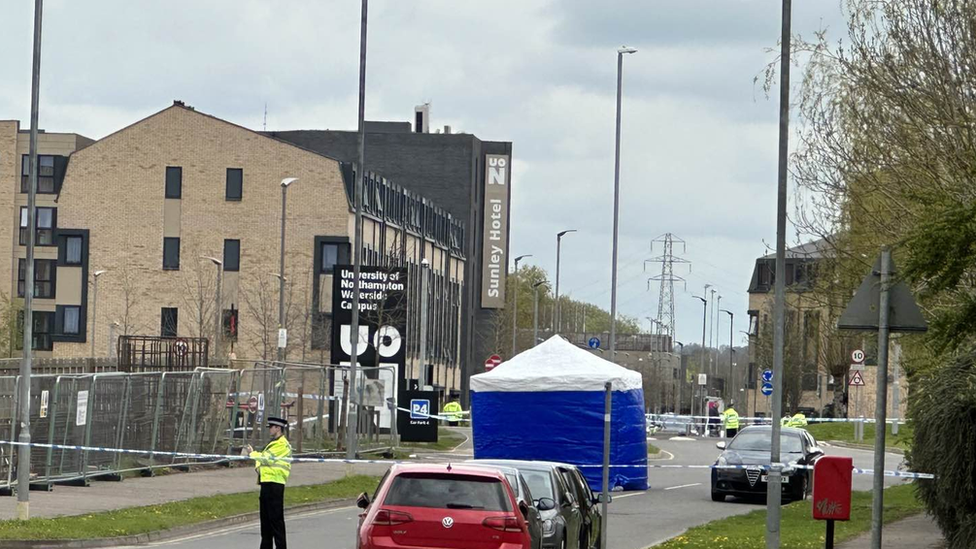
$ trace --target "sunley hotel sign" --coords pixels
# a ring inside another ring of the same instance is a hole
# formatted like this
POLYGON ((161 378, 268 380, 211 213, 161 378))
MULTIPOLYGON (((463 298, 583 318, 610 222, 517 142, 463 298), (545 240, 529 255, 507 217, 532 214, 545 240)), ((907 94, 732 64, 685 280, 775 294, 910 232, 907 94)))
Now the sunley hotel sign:
POLYGON ((508 155, 497 155, 487 154, 486 159, 483 246, 482 292, 481 304, 483 308, 505 308, 505 280, 507 269, 507 242, 509 207, 510 159, 508 155))

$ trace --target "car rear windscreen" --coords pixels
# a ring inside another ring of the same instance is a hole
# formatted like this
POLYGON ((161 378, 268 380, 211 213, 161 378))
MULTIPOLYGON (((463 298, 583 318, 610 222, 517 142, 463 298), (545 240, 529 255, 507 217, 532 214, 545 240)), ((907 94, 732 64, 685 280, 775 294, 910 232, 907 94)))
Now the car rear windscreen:
POLYGON ((449 474, 405 473, 394 478, 384 501, 384 505, 450 509, 469 509, 493 511, 511 511, 511 505, 501 480, 484 477, 449 474))

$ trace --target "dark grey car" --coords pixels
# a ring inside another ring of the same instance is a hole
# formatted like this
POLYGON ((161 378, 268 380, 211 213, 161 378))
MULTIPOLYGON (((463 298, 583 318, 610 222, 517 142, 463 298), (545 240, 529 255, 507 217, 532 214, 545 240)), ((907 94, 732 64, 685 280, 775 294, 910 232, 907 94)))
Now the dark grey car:
MULTIPOLYGON (((711 496, 713 501, 724 501, 727 496, 747 497, 767 494, 766 490, 772 437, 772 426, 763 425, 743 428, 730 443, 720 442, 716 445, 723 451, 715 463, 719 467, 711 469, 711 496), (729 465, 736 468, 721 468, 729 465)), ((781 432, 781 461, 787 464, 804 466, 813 465, 824 453, 810 434, 805 429, 782 427, 781 432)), ((805 469, 791 469, 782 476, 782 491, 784 499, 803 500, 812 490, 812 471, 805 469)))
POLYGON ((550 498, 555 504, 554 509, 539 510, 543 521, 543 549, 589 549, 599 546, 599 536, 602 531, 602 522, 596 500, 587 492, 571 483, 577 471, 575 467, 567 464, 551 462, 508 460, 473 460, 473 463, 491 464, 516 468, 522 475, 535 498, 550 498), (588 500, 581 503, 579 494, 587 494, 588 500), (597 518, 595 526, 593 511, 597 518))
POLYGON ((468 464, 489 468, 497 470, 503 474, 513 489, 520 508, 525 507, 525 512, 524 516, 527 524, 532 542, 532 549, 543 549, 543 526, 542 509, 549 510, 555 508, 555 501, 544 497, 540 498, 534 497, 522 474, 515 468, 510 466, 489 464, 477 461, 469 461, 468 464))

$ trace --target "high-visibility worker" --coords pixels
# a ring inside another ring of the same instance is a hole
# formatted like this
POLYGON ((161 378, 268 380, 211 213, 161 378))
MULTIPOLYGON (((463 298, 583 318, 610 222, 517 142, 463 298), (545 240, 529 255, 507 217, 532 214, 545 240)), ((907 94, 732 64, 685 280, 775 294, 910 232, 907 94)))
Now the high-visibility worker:
POLYGON ((789 419, 788 426, 791 427, 799 428, 802 427, 807 427, 808 423, 805 416, 802 412, 798 412, 789 419))
POLYGON ((730 404, 730 407, 726 409, 722 412, 722 419, 726 434, 726 438, 734 438, 739 428, 739 415, 730 404))
POLYGON ((284 489, 290 474, 291 462, 287 458, 292 458, 292 447, 284 435, 284 431, 287 427, 287 422, 283 419, 275 417, 268 417, 268 424, 271 440, 261 452, 255 451, 249 444, 246 449, 250 458, 254 460, 261 489, 259 498, 261 533, 261 542, 260 549, 287 549, 283 504, 284 489))
POLYGON ((462 419, 462 408, 457 399, 454 399, 446 404, 443 409, 443 414, 447 416, 450 425, 457 425, 462 419))

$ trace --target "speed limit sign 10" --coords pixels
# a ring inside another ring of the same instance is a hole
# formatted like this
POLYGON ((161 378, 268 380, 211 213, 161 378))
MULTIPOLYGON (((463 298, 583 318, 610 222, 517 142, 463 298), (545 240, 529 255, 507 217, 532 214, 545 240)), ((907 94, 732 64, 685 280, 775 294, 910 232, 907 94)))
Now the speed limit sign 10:
POLYGON ((865 354, 863 350, 858 349, 853 351, 851 355, 852 361, 859 364, 864 362, 865 358, 865 354))

